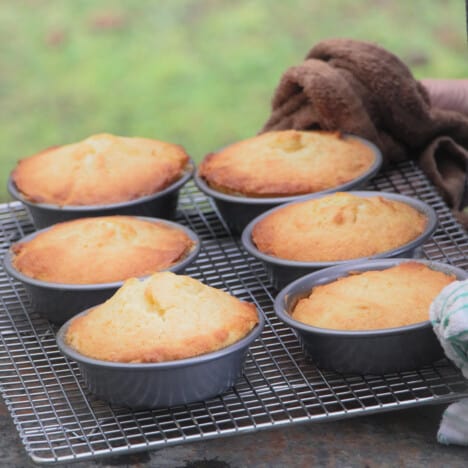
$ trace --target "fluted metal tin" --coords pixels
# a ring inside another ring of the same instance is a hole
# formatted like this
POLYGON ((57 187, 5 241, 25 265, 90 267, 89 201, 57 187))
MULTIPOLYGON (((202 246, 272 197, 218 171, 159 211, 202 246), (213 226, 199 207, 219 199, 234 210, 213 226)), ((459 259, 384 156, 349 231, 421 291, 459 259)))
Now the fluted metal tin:
MULTIPOLYGON (((286 286, 276 297, 274 307, 277 316, 294 330, 300 341, 305 354, 320 368, 333 370, 344 373, 379 374, 417 369, 444 357, 443 351, 428 319, 427 321, 397 328, 360 331, 350 331, 326 329, 308 325, 292 318, 290 314, 299 299, 308 296, 315 286, 326 284, 352 273, 386 269, 414 259, 382 259, 356 262, 324 269, 307 275, 286 286)), ((435 270, 454 275, 460 280, 468 278, 468 273, 458 268, 439 262, 416 260, 427 265, 435 270)))
POLYGON ((193 174, 194 170, 194 164, 191 160, 182 177, 166 188, 156 193, 128 201, 111 204, 82 206, 76 205, 61 206, 47 203, 37 203, 29 200, 21 194, 10 177, 8 181, 7 187, 10 194, 13 198, 23 203, 29 212, 36 228, 39 229, 47 227, 56 223, 79 218, 88 217, 119 215, 130 215, 171 219, 175 217, 179 193, 183 185, 189 181, 193 174))
MULTIPOLYGON (((57 344, 64 355, 77 362, 86 385, 90 392, 112 404, 125 406, 138 409, 175 406, 209 399, 224 392, 234 385, 241 374, 248 349, 262 331, 264 324, 263 312, 258 311, 259 322, 250 333, 237 342, 217 351, 190 358, 173 361, 156 363, 122 363, 105 361, 89 358, 71 348, 65 341, 66 332, 71 322, 70 320, 62 326, 57 335, 57 344)), ((84 311, 80 315, 88 313, 84 311)))

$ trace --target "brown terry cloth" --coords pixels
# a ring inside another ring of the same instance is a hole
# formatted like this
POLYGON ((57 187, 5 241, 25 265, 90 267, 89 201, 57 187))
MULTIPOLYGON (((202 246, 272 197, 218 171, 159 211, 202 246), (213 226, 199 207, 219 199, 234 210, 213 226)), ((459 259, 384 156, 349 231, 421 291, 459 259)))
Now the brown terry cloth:
POLYGON ((315 129, 336 130, 361 136, 374 142, 381 150, 386 161, 399 161, 409 158, 417 158, 421 167, 436 186, 463 225, 468 229, 468 213, 461 211, 468 170, 468 117, 460 113, 431 106, 429 95, 423 85, 414 79, 408 67, 393 54, 375 44, 347 39, 332 39, 321 42, 311 49, 303 63, 288 69, 282 77, 273 97, 271 115, 261 132, 286 129, 307 130, 315 129))

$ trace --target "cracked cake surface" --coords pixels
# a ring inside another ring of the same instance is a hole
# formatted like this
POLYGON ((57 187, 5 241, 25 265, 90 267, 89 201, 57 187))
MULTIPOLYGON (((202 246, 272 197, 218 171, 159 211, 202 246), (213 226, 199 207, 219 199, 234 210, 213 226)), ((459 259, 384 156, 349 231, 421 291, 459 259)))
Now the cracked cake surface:
POLYGON ((273 212, 256 223, 252 231, 252 240, 258 249, 263 253, 287 260, 319 262, 324 261, 339 261, 375 255, 404 245, 421 235, 427 224, 427 217, 412 207, 405 203, 388 199, 383 196, 364 197, 345 192, 339 192, 318 198, 290 204, 273 212))
POLYGON ((375 161, 375 155, 372 149, 357 139, 345 138, 338 132, 285 130, 287 131, 268 132, 233 144, 215 153, 208 155, 200 165, 199 174, 211 188, 227 194, 252 197, 272 197, 291 196, 316 192, 332 188, 348 182, 358 177, 367 171, 375 161))
POLYGON ((372 330, 401 327, 429 320, 429 306, 442 289, 456 279, 453 275, 434 270, 424 264, 415 262, 406 262, 384 270, 351 274, 327 284, 314 287, 308 297, 299 300, 291 314, 294 319, 316 327, 340 330, 372 330))
POLYGON ((223 348, 238 341, 249 333, 259 321, 255 305, 240 300, 221 290, 208 286, 193 278, 168 272, 159 272, 144 280, 130 279, 106 302, 92 309, 88 313, 72 319, 64 340, 74 349, 86 356, 102 360, 120 362, 161 362, 193 357, 223 348))
POLYGON ((76 143, 50 148, 19 161, 12 174, 12 179, 21 194, 32 202, 53 204, 61 206, 89 206, 113 204, 132 200, 159 192, 182 177, 189 162, 188 156, 181 146, 157 140, 116 136, 109 134, 98 134, 76 143))
POLYGON ((12 248, 13 252, 12 264, 18 271, 32 278, 48 282, 70 284, 83 284, 106 283, 124 280, 134 276, 144 276, 169 267, 186 257, 194 247, 194 242, 183 230, 163 222, 145 220, 129 216, 111 216, 107 217, 85 218, 57 224, 39 234, 29 241, 14 244, 12 248))

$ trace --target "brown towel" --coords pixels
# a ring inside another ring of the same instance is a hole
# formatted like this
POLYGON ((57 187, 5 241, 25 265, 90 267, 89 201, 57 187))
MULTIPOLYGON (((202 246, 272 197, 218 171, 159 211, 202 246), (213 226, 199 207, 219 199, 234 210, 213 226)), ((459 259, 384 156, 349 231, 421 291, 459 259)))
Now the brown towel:
POLYGON ((431 105, 429 96, 422 84, 415 80, 407 66, 393 54, 375 44, 347 39, 330 39, 322 42, 313 47, 302 64, 290 68, 284 73, 273 97, 271 116, 261 131, 289 129, 306 130, 315 129, 336 130, 361 136, 374 142, 381 150, 386 161, 400 161, 407 158, 417 158, 421 167, 436 186, 464 227, 468 230, 468 213, 461 211, 468 172, 468 117, 458 112, 440 109, 431 105))

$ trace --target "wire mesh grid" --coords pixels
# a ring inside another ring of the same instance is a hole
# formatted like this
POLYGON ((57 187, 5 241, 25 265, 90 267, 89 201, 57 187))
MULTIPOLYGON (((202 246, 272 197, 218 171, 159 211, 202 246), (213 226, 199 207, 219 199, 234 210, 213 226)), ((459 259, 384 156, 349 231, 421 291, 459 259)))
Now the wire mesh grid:
MULTIPOLYGON (((183 191, 179 205, 179 221, 195 230, 202 239, 202 251, 196 263, 189 267, 186 273, 212 286, 226 290, 241 299, 255 303, 266 315, 266 325, 261 337, 251 348, 241 378, 232 390, 208 401, 177 407, 135 412, 123 407, 112 407, 88 394, 77 366, 62 356, 55 343, 55 328, 38 315, 30 312, 30 302, 21 286, 0 270, 0 376, 1 392, 27 452, 34 461, 41 463, 64 462, 151 449, 198 440, 224 436, 307 421, 336 419, 426 404, 447 402, 468 394, 468 386, 461 373, 446 360, 414 371, 382 375, 344 375, 319 369, 304 357, 294 332, 274 317, 272 304, 275 293, 261 264, 244 252, 237 239, 232 237, 210 201, 189 183, 183 191)), ((369 185, 369 189, 398 192, 417 197, 433 206, 438 213, 440 224, 434 236, 424 247, 424 257, 452 264, 462 268, 468 268, 468 237, 420 170, 410 161, 395 166, 378 177, 369 185)), ((0 206, 0 240, 2 252, 33 229, 30 219, 19 202, 0 206)))

